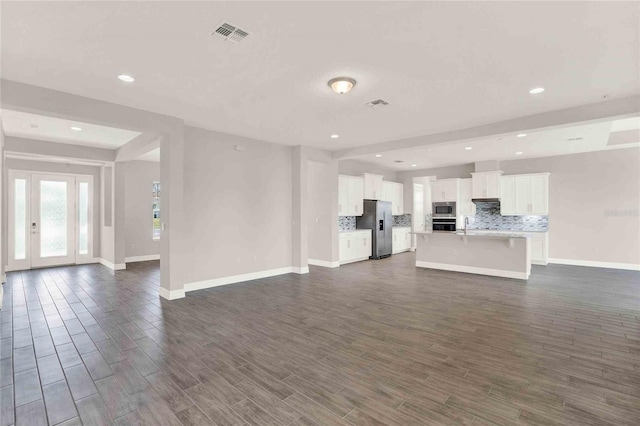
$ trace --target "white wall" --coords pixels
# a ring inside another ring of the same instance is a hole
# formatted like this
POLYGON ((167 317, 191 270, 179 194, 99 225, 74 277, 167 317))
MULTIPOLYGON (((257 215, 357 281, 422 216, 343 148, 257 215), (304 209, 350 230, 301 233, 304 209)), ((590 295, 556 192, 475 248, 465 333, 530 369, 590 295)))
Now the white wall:
POLYGON ((124 177, 124 219, 125 241, 125 258, 144 256, 160 256, 160 240, 153 240, 153 215, 152 211, 153 203, 152 185, 154 181, 160 181, 160 162, 140 161, 119 162, 123 167, 124 177))
POLYGON ((337 162, 326 162, 308 161, 308 169, 308 253, 308 258, 333 264, 339 261, 339 242, 337 237, 338 217, 331 205, 337 204, 338 182, 338 171, 337 162))
POLYGON ((192 127, 185 127, 184 140, 184 255, 181 259, 185 273, 185 282, 189 283, 274 269, 290 267, 292 262, 292 148, 192 127), (240 145, 246 149, 242 152, 234 150, 234 145, 240 145))
MULTIPOLYGON (((45 173, 63 173, 89 175, 93 176, 93 200, 94 204, 93 215, 93 257, 99 257, 101 252, 100 213, 100 168, 93 166, 60 163, 7 158, 5 161, 5 172, 3 176, 4 183, 7 183, 7 170, 11 169, 45 173)), ((7 215, 8 202, 4 202, 3 217, 7 215)))
POLYGON ((339 163, 339 174, 355 176, 364 173, 374 174, 383 176, 383 180, 393 182, 398 182, 396 172, 374 164, 353 160, 341 160, 339 163))
MULTIPOLYGON (((543 158, 503 161, 498 165, 505 175, 542 172, 551 172, 549 180, 549 258, 561 259, 596 262, 604 262, 640 265, 640 218, 638 214, 640 207, 640 148, 628 148, 543 158), (607 216, 607 209, 631 213, 623 216, 607 216)), ((404 180, 416 176, 435 175, 439 178, 469 178, 474 165, 465 165, 447 168, 431 169, 399 173, 399 178, 404 180)))
POLYGON ((542 172, 550 172, 549 185, 549 258, 564 259, 632 264, 640 265, 640 218, 638 214, 640 207, 640 148, 630 148, 544 158, 501 162, 500 169, 507 174, 542 172), (631 211, 631 215, 621 216, 608 216, 606 210, 631 211))

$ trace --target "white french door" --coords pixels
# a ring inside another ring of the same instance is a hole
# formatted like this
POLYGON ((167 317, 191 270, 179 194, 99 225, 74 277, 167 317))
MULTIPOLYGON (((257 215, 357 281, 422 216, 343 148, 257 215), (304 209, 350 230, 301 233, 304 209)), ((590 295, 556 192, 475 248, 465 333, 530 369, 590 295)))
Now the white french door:
POLYGON ((8 219, 9 231, 8 270, 15 270, 81 263, 91 258, 91 208, 92 176, 57 174, 44 174, 9 170, 9 210, 8 219))

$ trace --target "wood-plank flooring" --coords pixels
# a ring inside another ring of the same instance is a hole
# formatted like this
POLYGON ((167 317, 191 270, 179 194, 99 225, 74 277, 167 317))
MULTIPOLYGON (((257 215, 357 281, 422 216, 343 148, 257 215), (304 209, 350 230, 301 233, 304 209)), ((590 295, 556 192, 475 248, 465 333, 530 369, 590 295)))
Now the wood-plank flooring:
POLYGON ((155 425, 492 425, 640 425, 640 273, 554 265, 534 268, 529 282, 414 268, 412 252, 377 261, 362 262, 331 269, 312 267, 309 275, 288 275, 188 293, 186 298, 169 302, 158 298, 159 262, 135 263, 114 274, 101 265, 54 268, 8 274, 0 326, 0 426, 16 424, 155 425))

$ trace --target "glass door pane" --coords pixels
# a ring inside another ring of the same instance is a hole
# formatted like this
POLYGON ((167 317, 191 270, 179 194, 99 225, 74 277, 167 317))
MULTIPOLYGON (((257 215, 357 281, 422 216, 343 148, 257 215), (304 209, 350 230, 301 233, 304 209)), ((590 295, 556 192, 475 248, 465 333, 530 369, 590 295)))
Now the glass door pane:
POLYGON ((78 251, 79 255, 85 255, 89 253, 89 182, 80 182, 78 186, 78 251))
POLYGON ((22 260, 26 259, 27 241, 27 216, 27 184, 26 179, 15 179, 14 184, 14 260, 22 260))
POLYGON ((68 186, 67 182, 61 181, 48 181, 42 180, 40 183, 40 256, 44 258, 47 257, 66 256, 68 252, 68 186))

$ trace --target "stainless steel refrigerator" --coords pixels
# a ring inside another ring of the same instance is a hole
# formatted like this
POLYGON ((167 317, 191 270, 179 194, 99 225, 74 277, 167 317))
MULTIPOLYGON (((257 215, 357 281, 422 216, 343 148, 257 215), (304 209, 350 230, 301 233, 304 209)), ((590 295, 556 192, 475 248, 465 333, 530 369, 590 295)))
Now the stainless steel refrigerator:
POLYGON ((356 229, 372 229, 372 254, 371 259, 378 259, 390 256, 392 252, 392 231, 393 219, 391 211, 391 203, 387 201, 371 200, 364 200, 364 214, 356 219, 356 229))

